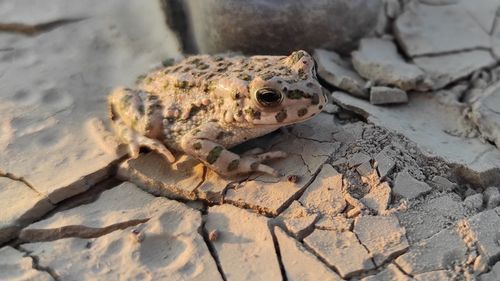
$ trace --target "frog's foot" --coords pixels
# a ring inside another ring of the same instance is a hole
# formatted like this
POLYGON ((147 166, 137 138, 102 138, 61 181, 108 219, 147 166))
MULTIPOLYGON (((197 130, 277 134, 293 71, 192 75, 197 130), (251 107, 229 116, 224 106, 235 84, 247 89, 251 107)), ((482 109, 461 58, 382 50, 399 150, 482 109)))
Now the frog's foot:
MULTIPOLYGON (((274 169, 269 166, 263 164, 260 162, 271 161, 269 160, 279 159, 287 157, 287 153, 282 151, 272 151, 268 152, 262 153, 257 153, 253 155, 246 155, 242 157, 242 163, 251 163, 249 167, 251 171, 257 171, 262 172, 278 177, 280 176, 278 172, 274 169)), ((242 170, 246 170, 245 168, 242 170)))
POLYGON ((132 148, 135 149, 134 153, 131 153, 132 157, 135 157, 132 155, 138 155, 139 149, 139 147, 145 147, 157 152, 158 153, 162 155, 171 163, 175 162, 175 158, 173 154, 159 141, 155 139, 151 139, 139 134, 137 134, 134 138, 136 142, 135 142, 133 146, 130 143, 129 146, 132 152, 132 148))
POLYGON ((263 153, 260 149, 255 149, 241 156, 238 155, 224 148, 224 147, 217 143, 207 139, 187 138, 182 141, 183 150, 188 154, 191 155, 205 163, 209 168, 224 176, 233 176, 238 174, 242 174, 254 172, 262 172, 277 177, 280 175, 276 170, 269 166, 262 164, 262 162, 278 158, 286 157, 286 153, 281 151, 275 151, 263 153))
POLYGON ((276 159, 284 158, 287 157, 287 153, 282 151, 276 151, 264 152, 264 149, 258 147, 248 150, 241 154, 242 157, 247 156, 251 156, 262 162, 271 160, 276 159))
POLYGON ((260 163, 262 162, 253 157, 244 157, 239 160, 240 164, 237 171, 236 170, 236 174, 242 173, 257 172, 262 172, 271 175, 275 177, 279 177, 280 175, 278 171, 277 171, 273 168, 267 165, 260 163))
POLYGON ((138 133, 124 124, 124 123, 119 120, 113 121, 113 125, 117 135, 119 136, 122 141, 128 144, 130 156, 133 158, 137 158, 139 155, 140 147, 145 147, 157 152, 162 155, 172 164, 175 160, 175 156, 158 140, 149 138, 138 133))
POLYGON ((260 148, 261 147, 257 147, 246 151, 241 154, 241 156, 247 156, 260 154, 264 152, 264 149, 260 148))
POLYGON ((262 162, 277 159, 285 158, 288 156, 286 152, 282 151, 269 151, 271 152, 267 152, 254 155, 254 157, 258 159, 258 161, 260 161, 262 162))

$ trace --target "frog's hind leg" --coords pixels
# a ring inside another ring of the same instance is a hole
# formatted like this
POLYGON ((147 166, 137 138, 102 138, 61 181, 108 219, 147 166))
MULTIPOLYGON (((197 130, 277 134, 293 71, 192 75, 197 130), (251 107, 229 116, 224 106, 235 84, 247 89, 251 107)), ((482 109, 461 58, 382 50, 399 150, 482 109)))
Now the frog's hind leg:
MULTIPOLYGON (((228 176, 253 172, 263 172, 278 177, 280 173, 271 167, 261 163, 274 159, 286 157, 286 153, 281 151, 264 152, 260 149, 255 149, 241 156, 228 150, 214 140, 210 139, 209 133, 204 135, 194 136, 197 134, 188 133, 182 138, 181 143, 184 152, 204 162, 207 166, 221 175, 228 176)), ((206 127, 208 132, 215 132, 217 131, 206 127)))
POLYGON ((222 175, 229 176, 253 172, 261 172, 272 175, 276 177, 280 176, 278 171, 267 165, 260 163, 262 162, 278 158, 282 158, 286 157, 286 153, 277 151, 253 155, 240 156, 226 149, 219 144, 210 140, 206 139, 187 138, 183 140, 183 148, 187 154, 189 154, 200 160, 213 170, 222 175))
POLYGON ((118 88, 112 92, 108 100, 110 117, 115 133, 120 139, 124 143, 128 144, 131 157, 136 158, 139 154, 140 147, 145 147, 155 151, 161 154, 170 162, 175 162, 175 157, 159 140, 149 137, 151 128, 155 127, 150 124, 154 120, 154 116, 146 116, 144 112, 150 112, 149 107, 152 106, 144 102, 147 95, 142 92, 123 88, 118 88))
POLYGON ((250 156, 255 158, 259 160, 260 161, 268 161, 273 159, 277 159, 284 158, 288 155, 285 152, 281 151, 274 151, 264 152, 264 149, 258 147, 250 150, 246 151, 241 154, 242 158, 244 156, 250 156))
POLYGON ((246 151, 241 154, 241 156, 250 156, 259 154, 264 153, 264 149, 260 148, 261 147, 257 147, 246 151))

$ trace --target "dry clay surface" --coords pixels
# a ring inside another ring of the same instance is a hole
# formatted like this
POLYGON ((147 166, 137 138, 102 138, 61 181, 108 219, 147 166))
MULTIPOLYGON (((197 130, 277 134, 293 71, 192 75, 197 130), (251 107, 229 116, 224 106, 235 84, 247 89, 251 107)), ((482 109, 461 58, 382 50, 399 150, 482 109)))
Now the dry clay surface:
POLYGON ((27 1, 0 1, 0 106, 0 280, 418 280, 498 280, 500 276, 500 159, 499 140, 500 92, 495 12, 500 1, 483 1, 485 5, 473 5, 468 1, 385 1, 377 38, 363 38, 357 51, 347 58, 326 50, 315 51, 320 78, 331 87, 333 103, 313 119, 255 139, 235 148, 238 153, 256 147, 285 150, 290 156, 270 163, 282 176, 278 178, 257 174, 224 179, 187 156, 180 156, 172 166, 152 151, 130 160, 115 147, 100 143, 88 120, 106 117, 105 100, 108 91, 116 85, 132 85, 136 76, 160 64, 167 57, 179 58, 175 37, 166 29, 158 1, 27 1))
POLYGON ((2 115, 0 127, 0 174, 22 179, 51 202, 55 203, 84 191, 110 174, 110 166, 118 157, 104 153, 97 147, 86 127, 87 120, 93 117, 106 118, 106 97, 110 89, 119 85, 132 85, 138 75, 156 65, 167 57, 178 56, 176 45, 168 42, 171 36, 163 26, 163 18, 158 1, 100 1, 81 2, 77 1, 22 1, 0 1, 1 27, 12 32, 1 32, 0 37, 0 82, 1 86, 0 107, 2 115), (33 31, 32 35, 20 32, 27 29, 33 31), (139 16, 142 21, 134 21, 139 16))

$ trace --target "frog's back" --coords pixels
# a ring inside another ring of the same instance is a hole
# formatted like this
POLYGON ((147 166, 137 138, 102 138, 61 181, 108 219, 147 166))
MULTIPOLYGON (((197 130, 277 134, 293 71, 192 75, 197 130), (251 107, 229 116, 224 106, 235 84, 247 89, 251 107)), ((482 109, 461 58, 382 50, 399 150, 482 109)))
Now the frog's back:
POLYGON ((161 68, 147 75, 138 83, 140 88, 144 90, 160 96, 166 96, 173 95, 177 96, 188 95, 206 95, 210 89, 210 85, 214 84, 222 77, 227 76, 229 67, 232 66, 237 58, 232 58, 219 56, 199 55, 190 57, 172 66, 161 68))
POLYGON ((211 89, 223 79, 230 80, 239 80, 248 83, 254 76, 260 76, 265 79, 279 76, 286 77, 292 75, 291 69, 283 66, 276 68, 275 65, 283 65, 277 62, 286 57, 282 56, 260 56, 246 57, 242 56, 199 55, 192 56, 172 66, 161 68, 145 76, 139 83, 139 88, 158 95, 174 95, 199 94, 207 96, 211 89))

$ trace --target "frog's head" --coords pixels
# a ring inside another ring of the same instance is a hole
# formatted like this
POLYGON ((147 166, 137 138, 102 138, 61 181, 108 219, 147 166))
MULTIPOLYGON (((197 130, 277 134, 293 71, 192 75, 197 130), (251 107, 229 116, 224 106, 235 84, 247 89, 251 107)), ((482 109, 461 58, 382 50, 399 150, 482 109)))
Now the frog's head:
POLYGON ((281 126, 294 123, 301 122, 310 118, 320 112, 328 100, 324 90, 317 79, 314 59, 306 51, 296 51, 287 57, 269 57, 268 66, 257 73, 250 83, 248 88, 251 102, 245 113, 257 118, 245 118, 250 121, 255 125, 276 125, 281 126))

